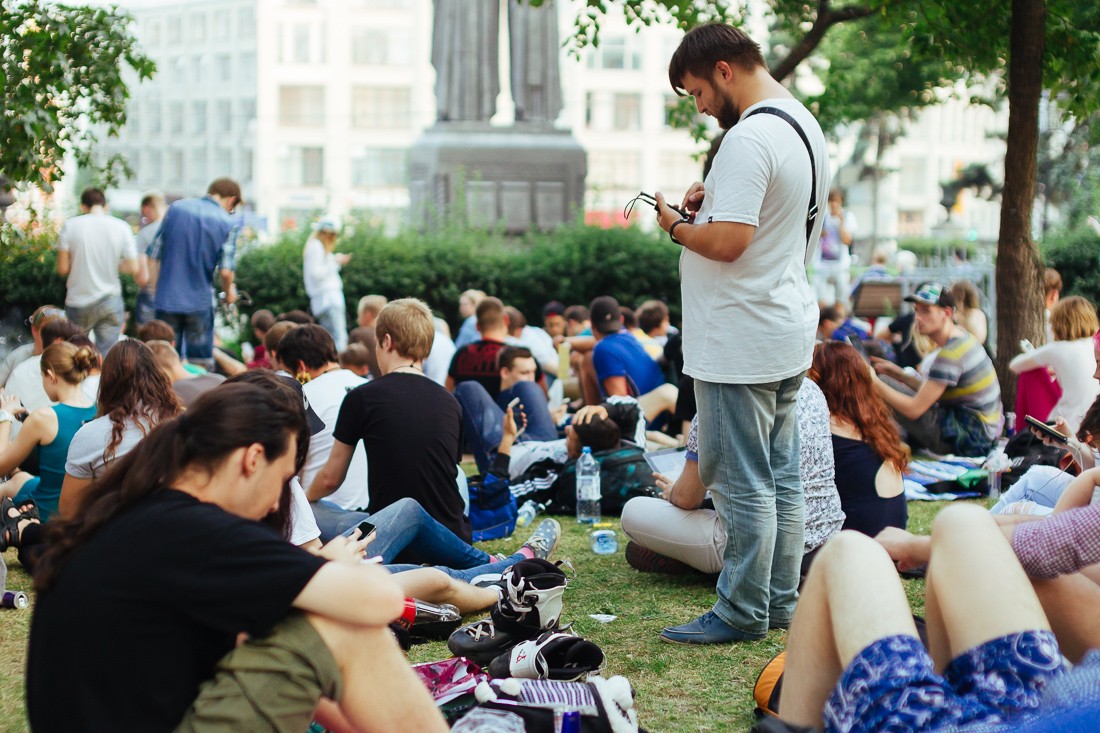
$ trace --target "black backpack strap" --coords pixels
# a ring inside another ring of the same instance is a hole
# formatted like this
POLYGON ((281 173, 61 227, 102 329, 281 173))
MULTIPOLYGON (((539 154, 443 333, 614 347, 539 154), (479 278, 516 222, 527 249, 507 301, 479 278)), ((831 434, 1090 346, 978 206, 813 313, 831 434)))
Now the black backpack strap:
POLYGON ((784 120, 791 125, 802 140, 809 155, 812 179, 806 224, 807 252, 811 245, 812 230, 818 213, 817 196, 817 183, 815 158, 809 140, 803 129, 793 117, 783 110, 772 107, 760 107, 745 115, 742 119, 761 113, 774 115, 784 120))

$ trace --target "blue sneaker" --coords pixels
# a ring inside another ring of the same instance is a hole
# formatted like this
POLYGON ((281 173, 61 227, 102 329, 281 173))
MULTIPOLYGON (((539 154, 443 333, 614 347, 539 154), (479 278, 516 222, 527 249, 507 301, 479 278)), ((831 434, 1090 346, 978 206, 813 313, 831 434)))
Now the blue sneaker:
POLYGON ((766 633, 750 634, 743 632, 728 625, 713 612, 709 611, 698 618, 684 625, 664 628, 659 637, 662 641, 679 644, 717 644, 759 640, 766 637, 766 633))

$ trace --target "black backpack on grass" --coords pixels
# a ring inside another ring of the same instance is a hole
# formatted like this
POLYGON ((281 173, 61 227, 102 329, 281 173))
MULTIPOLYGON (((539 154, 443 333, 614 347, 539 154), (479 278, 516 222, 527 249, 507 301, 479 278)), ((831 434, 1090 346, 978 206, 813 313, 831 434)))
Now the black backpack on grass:
MULTIPOLYGON (((593 453, 600 467, 602 501, 601 508, 602 515, 619 516, 625 503, 636 496, 659 496, 652 469, 645 460, 643 450, 636 445, 624 443, 618 447, 593 453)), ((549 513, 570 514, 576 511, 576 460, 569 460, 563 467, 553 487, 554 493, 548 508, 549 513)))

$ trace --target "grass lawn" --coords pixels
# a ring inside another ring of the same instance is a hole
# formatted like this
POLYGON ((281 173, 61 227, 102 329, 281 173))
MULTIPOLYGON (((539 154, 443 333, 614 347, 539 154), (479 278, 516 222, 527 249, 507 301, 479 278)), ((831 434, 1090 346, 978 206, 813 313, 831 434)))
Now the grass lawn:
MULTIPOLYGON (((716 647, 695 648, 663 643, 656 637, 664 626, 689 621, 710 608, 714 601, 713 584, 704 579, 640 574, 627 566, 623 556, 625 541, 620 532, 620 550, 616 555, 598 556, 590 552, 584 529, 562 517, 563 539, 553 559, 571 559, 578 575, 566 591, 564 622, 573 622, 578 633, 601 646, 607 657, 605 675, 624 674, 634 686, 641 725, 653 731, 715 731, 748 730, 752 721, 752 686, 762 665, 785 646, 786 631, 774 631, 758 642, 716 647), (612 614, 618 618, 603 625, 588 614, 612 614)), ((23 701, 23 676, 30 611, 0 610, 0 731, 26 731, 23 701)), ((911 502, 909 528, 918 533, 928 533, 934 516, 946 504, 911 502)), ((8 588, 31 592, 31 579, 19 566, 13 550, 3 554, 9 568, 8 588)), ((413 663, 450 657, 443 641, 414 647, 410 656, 413 663)), ((923 615, 923 581, 904 581, 915 612, 923 615)), ((515 540, 488 543, 490 551, 511 551, 515 540)))

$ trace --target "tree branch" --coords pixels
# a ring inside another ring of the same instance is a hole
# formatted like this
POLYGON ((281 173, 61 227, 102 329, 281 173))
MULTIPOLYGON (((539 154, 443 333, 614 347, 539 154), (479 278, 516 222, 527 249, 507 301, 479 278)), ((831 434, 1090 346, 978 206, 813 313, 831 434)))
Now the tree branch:
POLYGON ((866 6, 852 5, 836 9, 830 8, 830 0, 818 0, 818 11, 811 28, 783 59, 769 71, 777 81, 782 81, 794 71, 817 47, 821 42, 829 28, 836 24, 868 17, 890 5, 900 4, 901 0, 893 0, 879 5, 872 3, 866 6))

